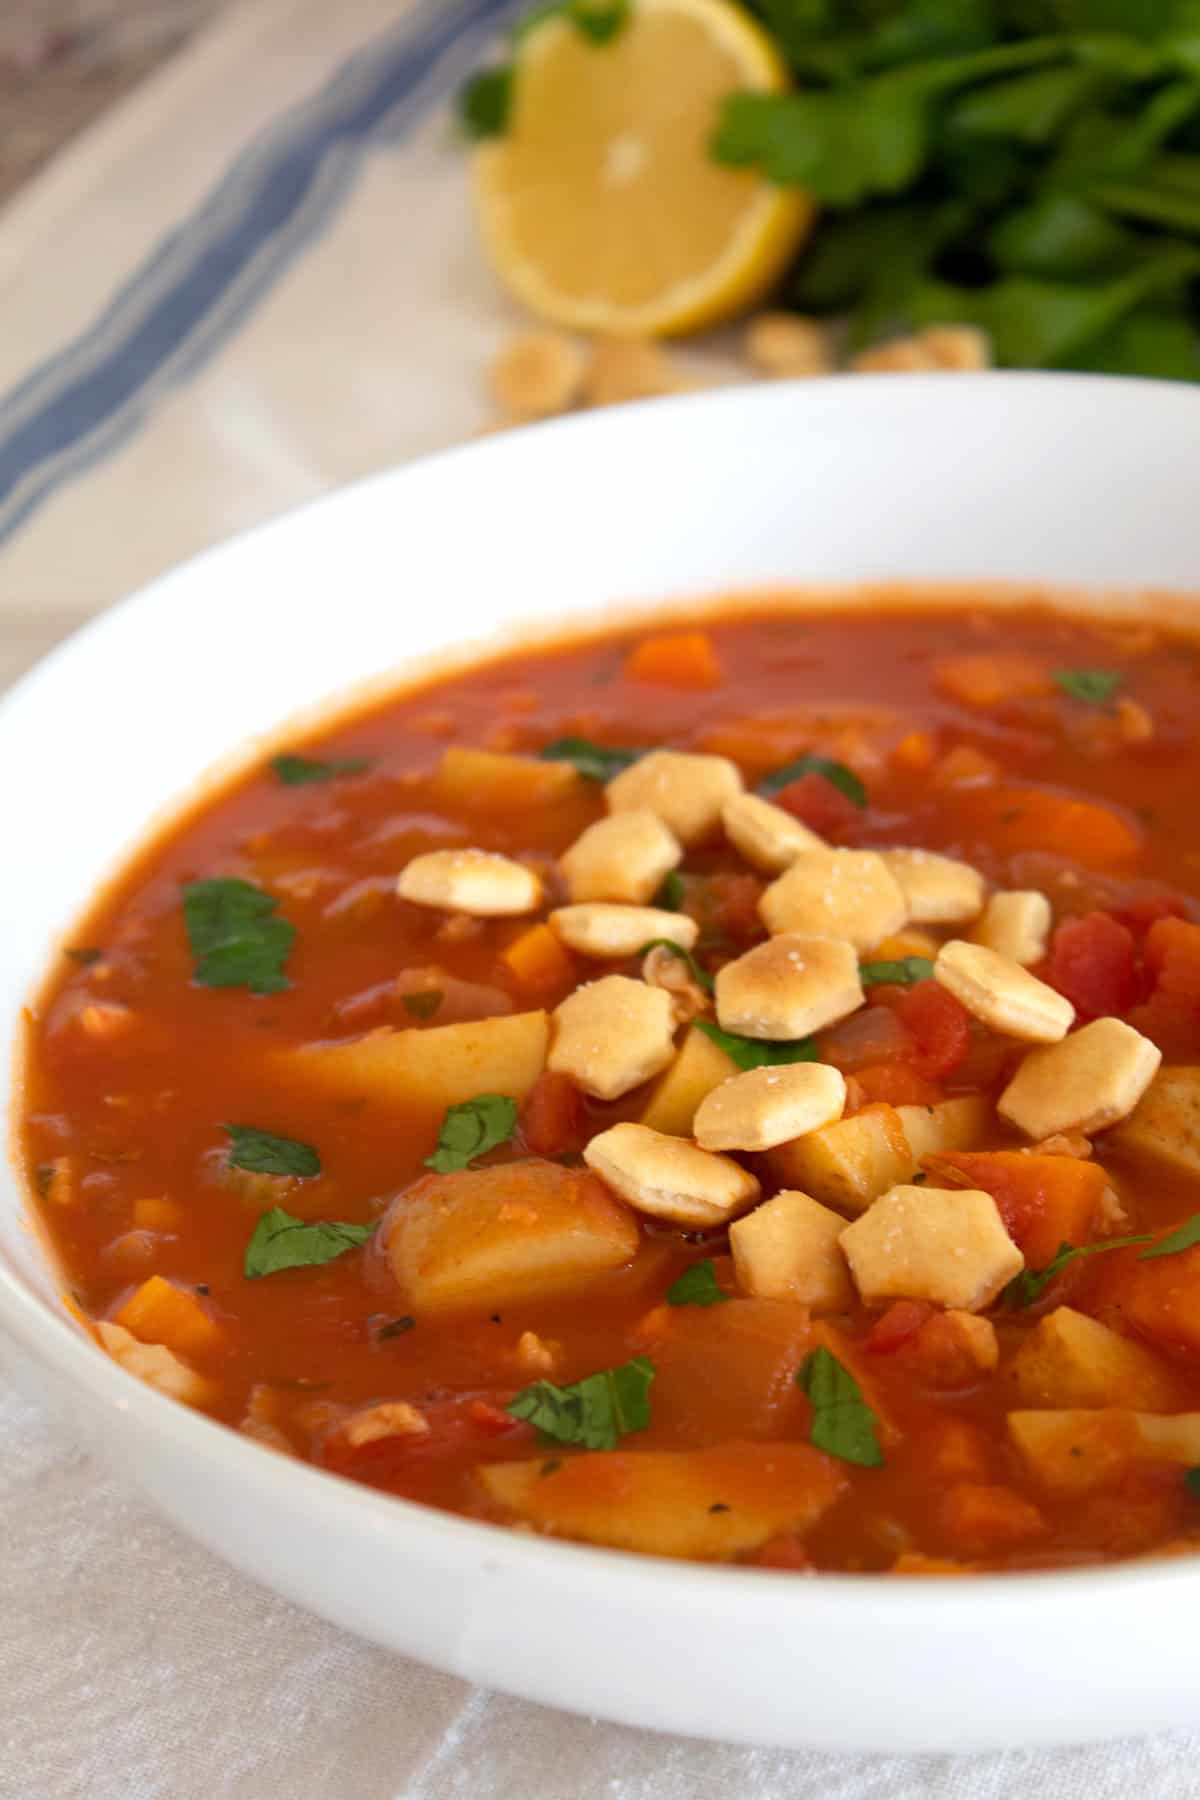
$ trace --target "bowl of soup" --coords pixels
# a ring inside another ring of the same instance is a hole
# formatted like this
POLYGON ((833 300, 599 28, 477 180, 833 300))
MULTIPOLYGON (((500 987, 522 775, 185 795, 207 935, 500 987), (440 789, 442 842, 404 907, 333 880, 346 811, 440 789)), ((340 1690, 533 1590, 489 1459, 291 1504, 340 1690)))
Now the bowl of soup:
POLYGON ((514 1693, 640 1725, 764 1743, 948 1750, 1085 1738, 1182 1722, 1192 1701, 1180 1624, 1200 1571, 1200 768, 1200 546, 1191 487, 1200 415, 1182 386, 1003 375, 813 382, 625 408, 472 446, 375 479, 207 554, 115 610, 58 651, 0 704, 6 839, 14 855, 1 982, 11 1040, 11 1158, 0 1217, 0 1334, 6 1362, 171 1517, 255 1578, 380 1643, 514 1693))

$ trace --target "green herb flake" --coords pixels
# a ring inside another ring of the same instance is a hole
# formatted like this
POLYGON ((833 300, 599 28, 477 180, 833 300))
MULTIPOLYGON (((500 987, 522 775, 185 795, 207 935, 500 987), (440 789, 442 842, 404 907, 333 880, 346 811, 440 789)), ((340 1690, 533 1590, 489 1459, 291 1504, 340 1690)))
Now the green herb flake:
POLYGON ((859 1385, 848 1369, 825 1347, 821 1346, 806 1357, 795 1379, 810 1401, 814 1409, 809 1441, 817 1448, 850 1463, 867 1468, 884 1466, 884 1458, 877 1434, 877 1418, 864 1400, 859 1385))
POLYGON ((430 989, 404 994, 402 1000, 405 1010, 412 1016, 422 1020, 430 1019, 438 1010, 444 998, 443 990, 430 989))
POLYGON ((1119 672, 1095 668, 1078 668, 1052 671, 1052 680, 1067 695, 1084 703, 1097 706, 1105 704, 1123 684, 1124 676, 1119 672))
POLYGON ((328 782, 339 778, 363 773, 370 766, 364 758, 354 758, 323 761, 312 759, 296 754, 280 754, 271 759, 271 769, 282 785, 292 787, 328 782))
POLYGON ((308 1221, 294 1217, 278 1206, 262 1214, 245 1251, 243 1273, 247 1279, 256 1279, 289 1269, 322 1265, 363 1244, 372 1236, 376 1226, 327 1221, 308 1221))
POLYGON ((706 992, 710 994, 714 992, 714 981, 712 976, 698 964, 692 954, 669 938, 662 937, 649 940, 636 952, 637 956, 642 957, 655 948, 662 948, 670 952, 685 964, 693 980, 706 992))
POLYGON ((513 70, 511 64, 480 70, 459 89, 456 103, 459 123, 468 137, 476 141, 502 135, 507 127, 512 98, 513 70))
POLYGON ((742 1070, 819 1060, 815 1040, 810 1037, 798 1040, 775 1042, 760 1041, 724 1031, 715 1022, 698 1018, 694 1024, 742 1070))
MULTIPOLYGON (((1069 1263, 1079 1257, 1099 1254, 1118 1249, 1153 1242, 1149 1234, 1140 1234, 1079 1246, 1063 1242, 1048 1265, 1040 1270, 1024 1269, 1005 1286, 1000 1297, 1002 1304, 1014 1308, 1028 1307, 1038 1301, 1051 1283, 1069 1263)), ((1165 1253, 1160 1245, 1158 1253, 1165 1253)))
POLYGON ((279 903, 272 895, 248 882, 234 878, 214 878, 187 883, 183 890, 184 921, 195 962, 194 979, 201 985, 216 988, 244 986, 257 995, 278 992, 291 986, 283 970, 297 930, 289 921, 275 916, 279 903))
POLYGON ((899 959, 861 964, 859 973, 862 986, 866 988, 876 985, 911 985, 934 976, 934 962, 926 957, 915 955, 899 959))
POLYGON ((706 1307, 732 1299, 718 1284, 713 1259, 704 1259, 693 1264, 679 1276, 668 1289, 666 1295, 667 1303, 674 1307, 690 1305, 706 1307))
POLYGON ((1143 1251, 1137 1260, 1141 1261, 1181 1253, 1191 1249, 1200 1244, 1200 1214, 1195 1214, 1183 1224, 1150 1248, 1143 1251))
POLYGON ((684 880, 678 871, 671 871, 664 879, 652 902, 656 908, 671 911, 682 911, 685 894, 684 880))
POLYGON ((728 1503, 718 1501, 711 1504, 708 1508, 709 1514, 719 1514, 728 1512, 732 1509, 728 1503))
POLYGON ((636 761, 641 752, 633 750, 601 746, 584 737, 568 736, 556 740, 540 749, 536 754, 543 760, 571 763, 583 778, 605 784, 636 761))
POLYGON ((533 1424, 545 1438, 594 1450, 613 1450, 622 1436, 645 1429, 650 1421, 649 1391, 655 1372, 651 1360, 640 1355, 620 1367, 602 1371, 562 1388, 544 1379, 521 1391, 506 1408, 510 1415, 533 1424))
POLYGON ((406 1334, 415 1328, 416 1321, 413 1316, 405 1315, 386 1322, 377 1330, 375 1340, 378 1344, 406 1334))
POLYGON ((317 1151, 311 1146, 302 1142, 270 1133, 253 1126, 227 1123, 223 1128, 231 1138, 230 1165, 253 1173, 309 1178, 320 1174, 322 1165, 317 1151))
POLYGON ((1184 1471, 1184 1484, 1189 1494, 1200 1501, 1200 1466, 1193 1466, 1184 1471))
POLYGON ((442 1173, 465 1169, 477 1158, 511 1138, 517 1124, 517 1106, 510 1097, 496 1094, 480 1094, 467 1101, 448 1108, 444 1116, 436 1149, 425 1161, 425 1166, 442 1173))
POLYGON ((57 1175, 57 1165, 52 1162, 37 1165, 34 1172, 34 1183, 37 1194, 40 1199, 46 1199, 49 1195, 57 1175))
POLYGON ((812 774, 820 775, 860 809, 868 807, 868 791, 858 776, 844 764, 815 754, 805 754, 763 778, 757 791, 764 797, 770 797, 792 783, 812 774))
POLYGON ((594 45, 601 46, 609 44, 618 36, 628 23, 631 0, 568 0, 565 12, 580 32, 594 45))
POLYGON ((63 953, 68 958, 79 965, 85 967, 92 966, 101 959, 104 953, 101 948, 88 946, 66 948, 63 953))

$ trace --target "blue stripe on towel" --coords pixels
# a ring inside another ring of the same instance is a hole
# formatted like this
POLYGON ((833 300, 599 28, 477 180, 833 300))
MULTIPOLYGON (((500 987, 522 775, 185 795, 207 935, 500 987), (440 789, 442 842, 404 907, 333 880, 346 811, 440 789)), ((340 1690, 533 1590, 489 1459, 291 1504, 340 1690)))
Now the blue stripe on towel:
POLYGON ((91 329, 0 401, 0 544, 60 485, 96 462, 133 433, 157 398, 208 361, 300 252, 325 228, 347 190, 368 143, 396 136, 474 65, 487 41, 513 7, 513 0, 428 0, 394 30, 351 59, 322 91, 264 130, 187 222, 173 232, 120 290, 91 329))

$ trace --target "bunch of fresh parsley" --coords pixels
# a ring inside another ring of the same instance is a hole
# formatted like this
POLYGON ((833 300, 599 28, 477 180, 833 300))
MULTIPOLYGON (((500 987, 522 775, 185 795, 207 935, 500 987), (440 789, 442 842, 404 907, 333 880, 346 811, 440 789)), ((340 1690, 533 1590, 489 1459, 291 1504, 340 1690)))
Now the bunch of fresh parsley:
MULTIPOLYGON (((852 350, 892 332, 943 322, 973 323, 989 333, 999 363, 1192 379, 1200 376, 1196 326, 1200 271, 1200 0, 744 0, 772 35, 794 74, 794 92, 732 94, 715 123, 711 154, 726 165, 759 169, 776 183, 806 187, 821 204, 820 223, 784 287, 784 299, 801 312, 845 317, 852 350)), ((504 131, 506 103, 473 120, 469 89, 463 111, 477 131, 504 131)), ((620 9, 605 20, 621 28, 620 9)))

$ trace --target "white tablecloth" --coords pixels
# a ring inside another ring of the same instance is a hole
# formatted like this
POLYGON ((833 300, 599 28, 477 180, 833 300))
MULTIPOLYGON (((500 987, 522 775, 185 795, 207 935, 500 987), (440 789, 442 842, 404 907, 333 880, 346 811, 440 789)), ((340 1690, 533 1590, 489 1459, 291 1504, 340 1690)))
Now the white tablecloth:
MULTIPOLYGON (((476 431, 488 418, 480 370, 515 318, 480 266, 467 216, 461 160, 438 102, 472 64, 506 9, 503 0, 242 0, 219 25, 56 164, 0 218, 0 685, 88 615, 203 545, 355 476, 476 431)), ((1200 1788, 1200 1735, 1091 1749, 964 1759, 837 1756, 695 1744, 566 1716, 470 1687, 362 1644, 256 1588, 170 1530, 22 1398, 0 1388, 0 1794, 3 1800, 266 1800, 928 1800, 1127 1800, 1130 1795, 1193 1800, 1200 1788)), ((719 344, 693 352, 693 369, 719 380, 732 366, 719 344)))

